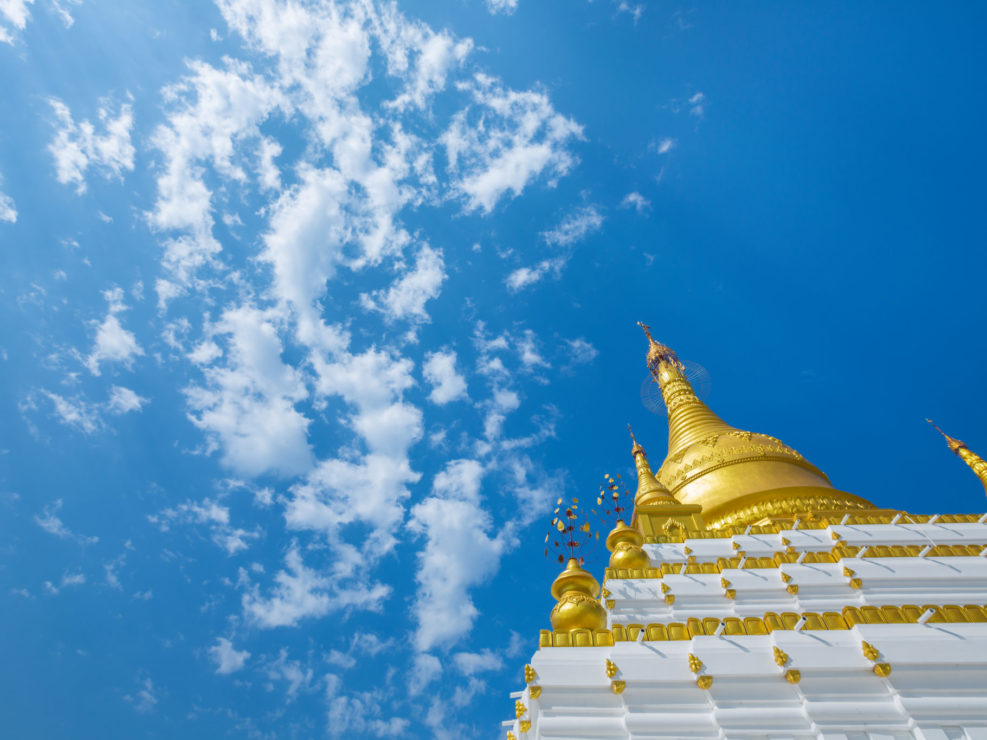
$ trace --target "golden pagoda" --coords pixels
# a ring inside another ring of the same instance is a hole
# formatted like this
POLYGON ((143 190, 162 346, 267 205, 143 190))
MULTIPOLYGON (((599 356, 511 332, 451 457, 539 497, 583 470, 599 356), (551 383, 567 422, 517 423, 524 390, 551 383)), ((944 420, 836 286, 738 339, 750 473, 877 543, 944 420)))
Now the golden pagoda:
MULTIPOLYGON (((601 584, 572 556, 552 586, 551 629, 541 631, 538 649, 524 668, 524 688, 512 695, 515 716, 504 723, 508 740, 774 738, 987 740, 987 514, 916 514, 876 507, 864 498, 836 489, 823 472, 778 438, 729 426, 696 396, 674 351, 652 338, 649 327, 642 325, 648 339, 647 364, 668 408, 668 453, 656 473, 633 432, 631 452, 638 478, 629 525, 620 510, 606 541, 610 556, 601 584)), ((987 463, 960 441, 943 434, 951 450, 968 464, 987 489, 987 463)), ((558 531, 574 531, 575 505, 565 521, 552 520, 558 531)))
POLYGON ((697 397, 675 352, 652 338, 648 325, 640 324, 648 339, 647 365, 663 396, 668 412, 668 454, 655 477, 681 503, 701 506, 706 526, 713 530, 736 524, 744 525, 793 518, 799 514, 824 515, 828 513, 875 508, 863 498, 834 488, 825 474, 793 449, 774 437, 735 428, 724 422, 697 397))

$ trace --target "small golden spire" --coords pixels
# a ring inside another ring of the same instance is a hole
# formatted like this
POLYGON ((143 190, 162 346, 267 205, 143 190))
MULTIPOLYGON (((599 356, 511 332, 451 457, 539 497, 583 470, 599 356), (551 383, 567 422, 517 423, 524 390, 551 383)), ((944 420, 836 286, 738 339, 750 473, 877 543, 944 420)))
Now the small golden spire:
POLYGON ((659 482, 652 471, 644 448, 637 442, 629 425, 627 426, 633 442, 632 453, 637 470, 638 486, 634 502, 636 509, 642 506, 661 505, 675 505, 679 503, 664 485, 659 482))
POLYGON ((971 451, 965 443, 948 435, 941 429, 930 419, 926 419, 945 439, 950 450, 964 461, 973 471, 977 475, 987 492, 987 462, 971 451))
POLYGON ((628 424, 627 428, 632 440, 632 456, 635 456, 639 453, 644 453, 644 449, 637 441, 635 437, 630 424, 628 424))

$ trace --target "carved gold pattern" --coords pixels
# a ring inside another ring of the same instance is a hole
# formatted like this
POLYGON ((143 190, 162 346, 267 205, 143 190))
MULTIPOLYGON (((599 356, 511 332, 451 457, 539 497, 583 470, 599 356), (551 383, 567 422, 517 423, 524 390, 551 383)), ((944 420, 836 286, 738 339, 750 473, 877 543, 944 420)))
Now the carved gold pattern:
POLYGON ((892 671, 890 664, 884 662, 878 663, 873 666, 873 672, 877 675, 881 677, 886 677, 890 675, 892 671))
POLYGON ((697 678, 697 684, 701 689, 708 690, 713 684, 713 676, 709 675, 702 675, 697 678))
POLYGON ((519 723, 519 730, 522 734, 526 733, 530 730, 531 726, 531 720, 521 720, 519 723))
POLYGON ((789 584, 786 588, 787 592, 792 595, 797 595, 799 591, 799 586, 796 584, 789 584))
POLYGON ((611 660, 607 658, 605 666, 605 670, 607 677, 612 679, 617 673, 619 669, 615 663, 611 660))
POLYGON ((665 594, 664 600, 666 604, 670 605, 674 604, 675 600, 675 595, 671 594, 667 594, 666 596, 665 594))
POLYGON ((785 677, 788 682, 792 684, 796 684, 800 682, 801 678, 801 674, 799 670, 795 669, 790 669, 785 672, 785 677))
POLYGON ((704 665, 702 661, 698 657, 691 653, 690 653, 688 657, 689 664, 690 670, 694 673, 699 673, 703 669, 704 665))
POLYGON ((517 740, 515 735, 510 731, 508 731, 506 735, 507 740, 517 740))
POLYGON ((605 602, 606 608, 609 610, 613 610, 616 604, 616 600, 612 599, 606 599, 605 602))
POLYGON ((531 699, 535 699, 539 698, 542 692, 542 687, 538 685, 529 687, 529 695, 531 699))
POLYGON ((611 683, 611 688, 612 692, 616 695, 622 694, 626 687, 626 682, 622 680, 612 680, 611 683))
MULTIPOLYGON (((917 623, 919 617, 928 609, 933 609, 933 615, 927 623, 948 623, 987 622, 987 607, 983 605, 905 605, 900 606, 864 607, 846 606, 839 612, 803 612, 765 613, 762 617, 728 618, 724 619, 726 635, 767 635, 777 630, 791 630, 804 618, 804 631, 827 630, 847 630, 857 624, 917 623)), ((689 619, 688 623, 680 622, 623 625, 616 623, 608 630, 541 631, 540 647, 611 647, 617 642, 635 640, 640 631, 644 631, 644 639, 648 641, 691 640, 694 635, 714 635, 721 621, 715 618, 709 620, 689 619)))
POLYGON ((515 712, 516 718, 520 719, 527 711, 527 707, 519 699, 515 703, 515 712))
POLYGON ((872 504, 849 494, 834 491, 825 495, 803 495, 767 500, 761 500, 720 511, 709 511, 707 524, 712 530, 741 525, 766 519, 788 517, 809 511, 848 511, 873 509, 872 504))
POLYGON ((850 587, 856 589, 862 589, 862 580, 859 578, 852 578, 849 583, 850 587))
POLYGON ((530 683, 536 678, 537 674, 534 668, 529 664, 524 665, 524 678, 526 683, 530 683))

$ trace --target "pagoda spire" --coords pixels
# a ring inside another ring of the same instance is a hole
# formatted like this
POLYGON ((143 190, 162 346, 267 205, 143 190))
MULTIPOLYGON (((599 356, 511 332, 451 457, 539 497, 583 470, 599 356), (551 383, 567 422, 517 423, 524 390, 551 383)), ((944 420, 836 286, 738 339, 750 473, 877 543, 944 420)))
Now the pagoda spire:
POLYGON ((984 486, 987 493, 987 462, 983 459, 971 451, 965 443, 948 435, 944 432, 930 419, 926 419, 945 439, 950 450, 964 461, 973 471, 984 486))
POLYGON ((628 428, 632 441, 632 453, 637 471, 638 485, 634 501, 635 509, 643 506, 662 505, 678 505, 679 503, 667 488, 655 476, 652 470, 645 450, 636 440, 629 424, 628 428))
POLYGON ((647 355, 647 365, 655 382, 659 385, 668 413, 669 424, 668 457, 672 456, 682 449, 709 436, 739 431, 723 421, 698 398, 684 373, 684 367, 674 351, 652 338, 649 326, 638 322, 648 338, 649 348, 647 355))

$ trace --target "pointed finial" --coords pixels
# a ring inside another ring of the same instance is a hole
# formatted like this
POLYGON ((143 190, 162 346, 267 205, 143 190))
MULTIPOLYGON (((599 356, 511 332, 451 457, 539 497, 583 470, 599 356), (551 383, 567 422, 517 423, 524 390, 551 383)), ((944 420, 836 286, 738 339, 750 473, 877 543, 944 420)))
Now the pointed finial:
POLYGON ((648 339, 651 344, 655 343, 655 342, 650 332, 650 326, 645 324, 639 321, 637 323, 642 329, 646 335, 648 339))
POLYGON ((627 428, 631 437, 633 445, 632 446, 632 456, 635 456, 639 454, 644 453, 643 447, 637 442, 633 432, 630 424, 627 424, 627 428))
POLYGON ((647 356, 647 364, 653 375, 657 378, 659 365, 663 363, 669 364, 681 371, 684 370, 684 366, 679 359, 674 351, 665 345, 655 340, 650 333, 650 326, 640 321, 636 323, 641 327, 648 339, 649 343, 649 348, 647 356))
POLYGON ((987 492, 987 461, 986 461, 971 451, 965 443, 946 434, 928 418, 927 421, 938 430, 946 440, 950 450, 962 459, 973 471, 977 475, 987 492))
POLYGON ((965 443, 948 435, 940 428, 931 419, 927 418, 926 421, 936 429, 946 440, 950 450, 956 454, 959 454, 959 449, 967 447, 965 443))

